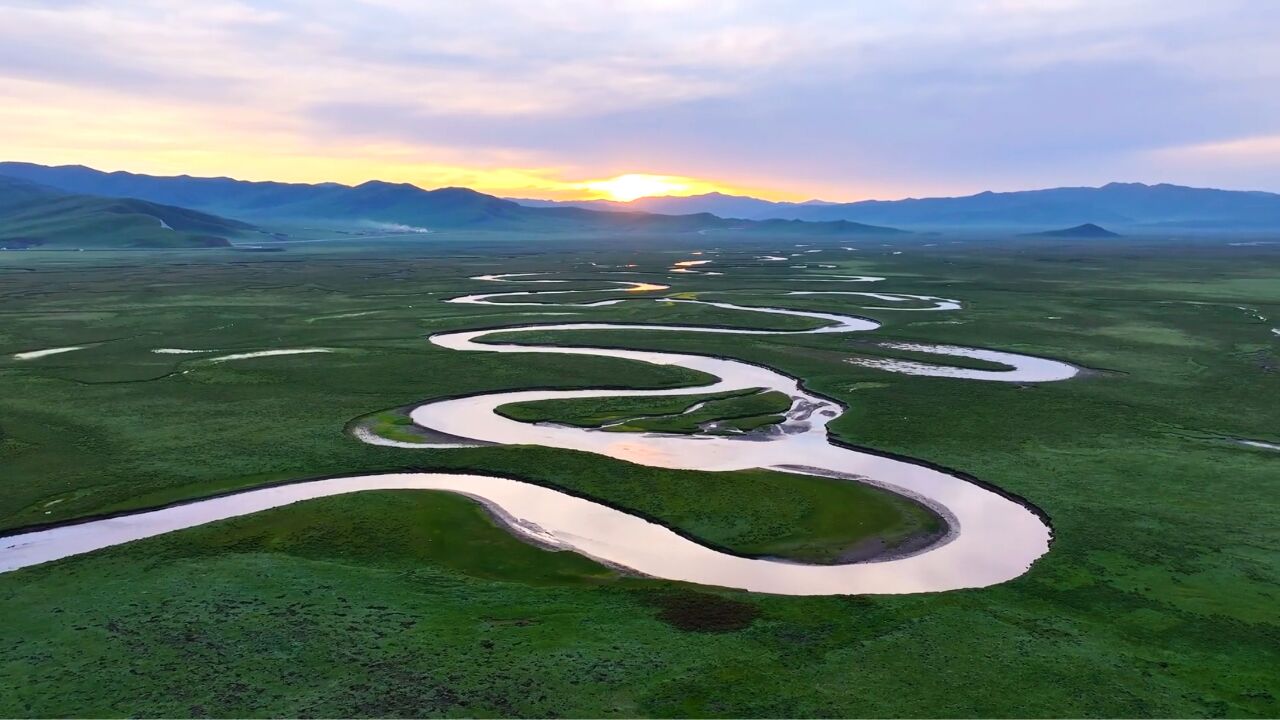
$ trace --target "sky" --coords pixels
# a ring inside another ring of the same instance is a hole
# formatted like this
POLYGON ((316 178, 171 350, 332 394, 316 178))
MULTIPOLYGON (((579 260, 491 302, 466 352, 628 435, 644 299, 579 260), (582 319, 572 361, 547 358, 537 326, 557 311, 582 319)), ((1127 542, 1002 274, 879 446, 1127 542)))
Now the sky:
POLYGON ((459 185, 508 197, 575 198, 726 192, 781 200, 893 198, 1137 181, 1280 191, 1280 3, 1272 0, 805 0, 647 0, 627 3, 574 0, 265 0, 257 3, 227 0, 0 0, 0 159, 163 174, 224 175, 243 179, 355 183, 376 179, 436 187, 459 185))

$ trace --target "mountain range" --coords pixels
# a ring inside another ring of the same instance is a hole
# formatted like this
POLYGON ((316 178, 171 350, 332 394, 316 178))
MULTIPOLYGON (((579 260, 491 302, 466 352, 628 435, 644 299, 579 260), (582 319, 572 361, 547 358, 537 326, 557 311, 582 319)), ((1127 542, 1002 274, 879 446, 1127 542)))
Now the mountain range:
POLYGON ((417 231, 460 229, 578 233, 742 233, 887 236, 913 231, 984 231, 1043 237, 1115 237, 1100 224, 1131 234, 1178 231, 1235 232, 1280 228, 1280 194, 1234 191, 1136 183, 998 193, 986 192, 968 196, 887 201, 784 203, 723 194, 643 198, 631 202, 511 200, 457 187, 426 190, 410 184, 373 181, 354 186, 332 183, 306 184, 98 171, 84 166, 52 166, 0 161, 0 246, 190 247, 228 245, 237 235, 262 239, 258 225, 278 227, 303 223, 353 228, 417 231))
POLYGON ((515 230, 537 232, 772 232, 808 234, 896 234, 899 230, 837 219, 807 223, 784 219, 749 220, 725 219, 709 213, 666 215, 639 211, 621 212, 571 207, 532 207, 465 188, 454 187, 426 190, 410 184, 371 181, 355 186, 332 183, 311 184, 243 181, 226 178, 205 178, 186 176, 155 176, 122 172, 105 172, 82 166, 46 166, 28 163, 0 162, 0 175, 78 194, 122 198, 136 198, 259 223, 287 221, 327 222, 354 225, 389 225, 418 230, 459 229, 515 230))
POLYGON ((705 212, 728 218, 821 221, 841 220, 898 227, 911 230, 968 229, 1024 231, 1049 227, 1094 223, 1139 230, 1254 230, 1280 228, 1280 194, 1256 191, 1231 191, 1164 184, 1113 183, 1098 187, 1070 187, 999 193, 989 191, 967 196, 839 203, 812 201, 801 203, 779 202, 715 193, 685 197, 647 197, 624 203, 605 200, 571 201, 518 200, 530 206, 567 206, 616 211, 637 211, 674 214, 705 212))

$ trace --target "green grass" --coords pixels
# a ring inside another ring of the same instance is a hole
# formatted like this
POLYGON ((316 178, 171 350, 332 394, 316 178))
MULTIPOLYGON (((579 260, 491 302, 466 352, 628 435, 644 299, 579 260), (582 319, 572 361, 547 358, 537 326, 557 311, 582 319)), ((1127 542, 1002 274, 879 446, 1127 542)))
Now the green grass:
MULTIPOLYGON (((1280 453, 1231 445, 1222 437, 1280 441, 1280 342, 1270 332, 1280 314, 1276 248, 1188 245, 948 244, 920 251, 906 242, 899 257, 870 245, 845 257, 822 253, 843 272, 888 275, 875 289, 961 298, 959 313, 865 312, 852 296, 781 296, 800 272, 751 260, 785 246, 759 244, 716 258, 726 277, 672 276, 673 292, 875 316, 885 327, 871 334, 722 336, 656 332, 570 332, 545 340, 726 355, 775 367, 849 407, 829 428, 839 439, 955 467, 1032 500, 1053 518, 1055 546, 1022 577, 994 588, 915 596, 804 598, 764 596, 622 577, 581 557, 521 545, 466 499, 430 493, 373 493, 315 501, 0 576, 0 715, 618 716, 1276 716, 1279 712, 1280 509, 1274 504, 1280 453), (916 340, 997 348, 1063 358, 1098 370, 1081 379, 1033 386, 908 377, 849 364, 870 339, 916 340)), ((217 250, 196 255, 0 252, 0 522, 7 528, 313 475, 419 467, 506 474, 569 490, 658 519, 705 542, 740 552, 829 560, 859 538, 928 525, 894 500, 851 484, 764 471, 693 473, 646 468, 579 453, 522 447, 419 451, 369 447, 342 434, 351 419, 435 397, 532 387, 679 387, 706 380, 664 368, 607 359, 448 353, 422 340, 438 330, 550 321, 679 322, 796 329, 811 322, 636 300, 571 317, 518 315, 538 308, 465 307, 438 302, 453 294, 507 289, 463 279, 479 273, 555 270, 580 279, 599 272, 586 263, 635 264, 655 282, 689 249, 663 242, 533 241, 441 234, 431 246, 332 244, 256 258, 217 250), (347 352, 200 366, 191 356, 152 355, 155 346, 246 350, 307 346, 337 347, 347 352), (7 359, 20 350, 95 343, 91 349, 24 362, 7 359)))
POLYGON ((352 427, 363 427, 377 436, 394 441, 414 443, 426 443, 430 442, 420 428, 414 424, 407 411, 403 409, 395 409, 375 412, 352 420, 352 427))
POLYGON ((729 427, 744 431, 756 429, 783 421, 782 415, 791 405, 791 397, 778 391, 761 392, 756 389, 665 397, 578 398, 511 403, 497 408, 498 413, 509 418, 525 422, 552 422, 584 428, 602 428, 614 432, 654 432, 692 434, 700 432, 706 423, 719 422, 721 428, 729 427), (693 407, 700 404, 699 408, 690 412, 693 407))
POLYGON ((720 428, 731 428, 740 432, 750 432, 782 422, 785 418, 781 415, 773 414, 763 414, 743 417, 738 417, 727 419, 720 423, 720 428))
POLYGON ((783 392, 771 391, 711 400, 697 410, 685 414, 635 419, 609 429, 616 431, 637 431, 694 434, 710 423, 718 423, 714 432, 724 432, 724 428, 733 428, 742 431, 759 428, 780 422, 784 419, 782 415, 792 405, 792 399, 783 392))
POLYGON ((607 424, 647 415, 667 415, 681 413, 698 403, 745 394, 752 390, 670 396, 581 398, 535 401, 505 404, 496 409, 499 414, 514 420, 531 423, 542 422, 552 422, 584 428, 597 428, 607 424))

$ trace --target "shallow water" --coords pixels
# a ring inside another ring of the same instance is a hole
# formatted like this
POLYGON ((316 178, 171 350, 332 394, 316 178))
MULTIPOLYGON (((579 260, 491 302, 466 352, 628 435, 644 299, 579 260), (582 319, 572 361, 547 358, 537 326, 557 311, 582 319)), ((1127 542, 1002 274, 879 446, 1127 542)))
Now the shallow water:
POLYGON ((230 354, 206 359, 210 363, 218 363, 237 360, 266 357, 335 352, 329 348, 296 348, 292 349, 279 349, 230 354))
POLYGON ((1055 360, 1006 352, 957 346, 896 342, 883 342, 881 346, 893 349, 971 358, 1007 366, 1009 370, 981 370, 939 365, 889 358, 850 358, 848 362, 866 367, 913 375, 1005 382, 1046 382, 1070 379, 1079 373, 1079 369, 1071 365, 1055 360))
POLYGON ((933 303, 926 307, 905 307, 863 306, 864 309, 905 311, 933 311, 956 310, 961 309, 962 305, 958 300, 926 295, 897 294, 845 291, 790 291, 787 295, 841 295, 869 297, 891 302, 907 302, 913 300, 933 303))
POLYGON ((74 351, 81 350, 88 346, 68 346, 64 347, 50 348, 16 353, 11 356, 15 359, 22 360, 37 359, 43 357, 74 351))
POLYGON ((546 279, 528 280, 523 278, 548 274, 539 272, 532 272, 530 273, 512 273, 474 276, 468 279, 486 281, 509 282, 559 283, 567 282, 568 281, 557 279, 546 279), (509 278, 522 278, 517 281, 509 280, 509 278))

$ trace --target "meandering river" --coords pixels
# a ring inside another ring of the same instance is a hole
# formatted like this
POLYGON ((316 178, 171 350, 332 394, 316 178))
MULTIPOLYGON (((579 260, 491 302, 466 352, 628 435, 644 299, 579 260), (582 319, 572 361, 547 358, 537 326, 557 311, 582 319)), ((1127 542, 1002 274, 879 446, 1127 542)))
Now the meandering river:
MULTIPOLYGON (((550 547, 574 551, 618 567, 658 578, 788 595, 916 593, 985 586, 1016 578, 1048 549, 1052 533, 1039 514, 1015 497, 925 464, 832 444, 825 426, 843 410, 835 401, 805 391, 796 379, 769 368, 735 360, 699 355, 590 347, 532 346, 484 340, 500 333, 541 333, 579 330, 662 331, 756 335, 866 332, 880 326, 874 321, 850 315, 666 298, 735 311, 804 317, 823 324, 809 331, 777 331, 704 326, 565 323, 442 333, 429 337, 431 343, 454 351, 605 356, 703 371, 719 379, 709 386, 661 390, 594 390, 505 392, 428 402, 411 411, 413 422, 425 428, 472 441, 502 444, 530 444, 585 451, 649 466, 710 471, 759 468, 843 478, 872 485, 916 499, 944 517, 950 529, 938 542, 907 555, 845 565, 811 565, 779 560, 739 557, 703 546, 660 525, 601 504, 517 480, 459 473, 394 473, 309 481, 248 491, 167 508, 16 535, 0 540, 0 571, 11 570, 181 529, 319 497, 370 490, 411 489, 448 491, 469 496, 489 507, 514 533, 550 547), (496 407, 515 402, 569 398, 691 395, 761 387, 786 393, 794 400, 781 429, 767 437, 703 436, 615 433, 549 424, 520 423, 495 414, 496 407)), ((1007 366, 1008 371, 979 370, 911 361, 866 358, 864 363, 887 371, 981 381, 1048 382, 1072 378, 1079 370, 1063 362, 990 350, 914 343, 886 345, 919 353, 979 358, 1007 366)), ((542 298, 625 289, 638 297, 572 304, 576 308, 598 307, 642 298, 642 293, 668 288, 652 283, 612 282, 603 290, 488 293, 451 298, 448 303, 556 306, 542 298)), ((882 309, 956 310, 961 302, 939 297, 845 291, 794 292, 798 294, 852 293, 891 303, 927 302, 927 307, 878 307, 882 309)), ((502 274, 473 278, 498 282, 559 282, 529 274, 502 274)), ((440 447, 381 440, 366 433, 362 439, 405 448, 440 447)), ((830 275, 828 281, 873 282, 882 278, 830 275)))

